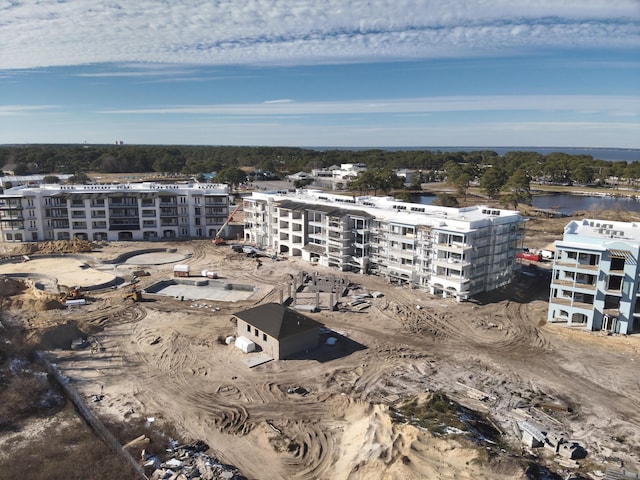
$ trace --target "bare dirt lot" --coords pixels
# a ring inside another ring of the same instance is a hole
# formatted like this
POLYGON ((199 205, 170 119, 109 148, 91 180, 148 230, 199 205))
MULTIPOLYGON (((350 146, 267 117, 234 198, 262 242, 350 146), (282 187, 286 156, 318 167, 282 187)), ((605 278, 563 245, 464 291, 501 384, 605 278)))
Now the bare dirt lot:
MULTIPOLYGON (((549 280, 544 276, 524 276, 511 287, 464 304, 389 284, 379 278, 350 275, 351 294, 379 291, 385 296, 369 300, 372 307, 359 312, 352 308, 308 314, 336 332, 335 346, 324 345, 308 359, 273 361, 249 369, 242 361, 247 355, 221 340, 236 333, 232 313, 269 301, 277 302, 293 274, 324 269, 296 260, 257 260, 205 241, 163 244, 186 256, 193 272, 214 268, 224 280, 259 286, 259 292, 244 302, 184 301, 171 297, 148 296, 140 303, 125 302, 123 287, 89 294, 90 304, 72 309, 23 308, 34 304, 28 291, 15 291, 1 297, 4 313, 25 326, 29 338, 53 349, 50 354, 81 394, 105 396, 91 406, 100 416, 118 421, 154 417, 158 423, 172 424, 187 437, 204 440, 222 461, 237 466, 245 477, 259 479, 527 479, 526 469, 531 462, 550 466, 553 471, 587 473, 619 466, 640 471, 640 338, 607 336, 545 324, 549 280), (438 433, 400 414, 406 399, 427 400, 433 392, 444 392, 450 400, 487 418, 498 435, 462 435, 455 427, 438 433), (533 456, 522 449, 520 426, 524 422, 539 424, 583 446, 589 452, 578 470, 557 465, 548 449, 534 449, 533 456), (66 324, 97 339, 102 349, 72 351, 63 345, 74 332, 64 334, 66 324), (301 386, 307 393, 287 393, 294 386, 301 386)), ((529 245, 542 249, 559 235, 568 219, 531 221, 529 245)), ((146 247, 157 248, 160 244, 111 243, 90 254, 96 261, 146 247)), ((149 276, 140 277, 140 288, 171 276, 172 264, 144 266, 149 276)))

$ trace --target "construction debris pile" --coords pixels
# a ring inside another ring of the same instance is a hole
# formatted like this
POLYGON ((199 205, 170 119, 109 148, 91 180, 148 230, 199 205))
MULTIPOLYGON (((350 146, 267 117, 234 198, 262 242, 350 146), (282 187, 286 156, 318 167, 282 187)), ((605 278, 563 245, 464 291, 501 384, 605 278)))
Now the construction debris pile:
POLYGON ((190 479, 211 480, 239 480, 244 478, 235 467, 223 464, 216 459, 204 453, 209 450, 209 446, 203 441, 197 441, 188 445, 177 445, 167 450, 171 458, 163 462, 153 455, 149 455, 142 450, 143 468, 153 469, 153 473, 148 477, 152 480, 186 480, 190 479))

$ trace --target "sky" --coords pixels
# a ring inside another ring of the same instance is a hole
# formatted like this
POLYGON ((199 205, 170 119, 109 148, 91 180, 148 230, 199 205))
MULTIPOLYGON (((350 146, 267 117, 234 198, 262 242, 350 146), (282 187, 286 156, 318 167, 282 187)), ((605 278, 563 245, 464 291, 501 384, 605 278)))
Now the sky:
POLYGON ((0 0, 0 144, 44 143, 135 144, 258 145, 325 147, 539 146, 640 148, 640 0, 110 0, 0 0))

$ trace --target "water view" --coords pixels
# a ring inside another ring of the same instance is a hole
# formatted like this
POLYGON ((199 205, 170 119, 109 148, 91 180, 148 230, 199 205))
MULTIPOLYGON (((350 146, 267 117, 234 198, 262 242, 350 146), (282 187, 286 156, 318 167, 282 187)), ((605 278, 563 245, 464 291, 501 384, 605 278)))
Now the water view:
MULTIPOLYGON (((640 201, 633 198, 623 197, 612 197, 590 196, 562 194, 535 195, 532 200, 532 206, 541 209, 551 209, 567 215, 571 215, 576 211, 587 210, 624 210, 636 212, 640 212, 640 201)), ((415 202, 428 205, 432 204, 436 197, 433 195, 417 195, 411 199, 415 202)))

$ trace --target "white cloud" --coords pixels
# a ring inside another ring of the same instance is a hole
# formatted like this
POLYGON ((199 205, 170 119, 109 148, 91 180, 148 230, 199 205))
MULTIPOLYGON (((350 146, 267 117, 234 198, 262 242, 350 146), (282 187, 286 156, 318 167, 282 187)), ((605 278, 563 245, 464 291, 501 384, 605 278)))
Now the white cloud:
POLYGON ((187 0, 164 2, 153 0, 127 0, 106 3, 101 0, 24 0, 19 2, 0 2, 0 69, 10 69, 98 63, 130 63, 233 64, 345 62, 393 58, 419 58, 491 54, 543 47, 640 47, 639 10, 637 0, 537 0, 354 0, 295 0, 187 0))
POLYGON ((99 113, 127 115, 156 114, 239 115, 323 115, 366 114, 390 114, 394 113, 407 114, 442 112, 481 111, 571 111, 580 113, 585 111, 596 112, 626 112, 631 115, 640 113, 640 97, 595 95, 527 95, 517 96, 511 95, 500 96, 454 96, 345 101, 302 102, 286 101, 267 101, 260 103, 208 105, 183 105, 129 109, 106 109, 99 113))
POLYGON ((33 113, 42 113, 43 111, 52 110, 58 107, 51 105, 0 105, 0 117, 17 116, 22 116, 33 113))

